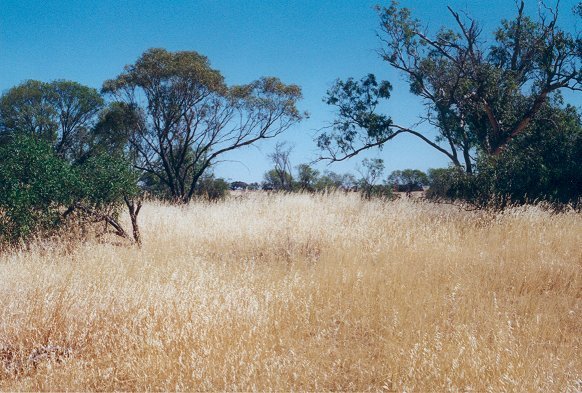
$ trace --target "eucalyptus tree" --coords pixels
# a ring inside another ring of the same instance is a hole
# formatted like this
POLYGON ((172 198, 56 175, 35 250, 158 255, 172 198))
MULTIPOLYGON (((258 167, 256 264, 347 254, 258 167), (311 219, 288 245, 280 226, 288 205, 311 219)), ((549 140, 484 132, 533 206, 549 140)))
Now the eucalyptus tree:
POLYGON ((297 109, 296 104, 301 97, 301 89, 296 85, 288 85, 273 77, 264 77, 245 85, 228 86, 220 72, 212 68, 206 57, 194 51, 169 52, 163 49, 150 49, 141 55, 135 63, 127 66, 117 78, 105 82, 102 90, 137 115, 128 139, 128 148, 134 156, 135 167, 158 180, 166 188, 174 200, 185 202, 190 200, 202 175, 227 152, 254 144, 260 140, 277 136, 301 120, 304 115, 297 109))
POLYGON ((453 164, 469 173, 473 171, 475 155, 498 156, 512 140, 529 130, 531 123, 537 121, 543 107, 549 105, 549 98, 562 90, 582 91, 582 74, 581 67, 582 39, 558 27, 558 6, 551 8, 541 3, 537 18, 532 18, 524 12, 524 1, 517 3, 517 14, 512 20, 503 20, 490 41, 486 40, 478 23, 468 15, 463 16, 449 7, 453 27, 444 27, 434 34, 429 33, 420 20, 413 18, 409 9, 400 7, 394 0, 389 7, 376 7, 380 17, 381 58, 392 68, 400 72, 407 79, 411 92, 421 99, 427 111, 419 119, 437 130, 436 140, 414 126, 401 125, 389 115, 378 111, 379 104, 390 97, 391 85, 370 75, 360 80, 337 81, 327 94, 326 102, 338 108, 338 115, 333 124, 318 136, 318 145, 325 152, 322 158, 338 161, 351 157, 366 149, 378 147, 401 134, 413 135, 448 157, 453 164))
POLYGON ((0 97, 0 134, 5 136, 16 133, 29 135, 49 143, 53 148, 56 154, 71 161, 77 160, 87 152, 90 142, 92 129, 96 121, 97 115, 104 105, 104 101, 97 90, 72 81, 58 80, 49 83, 32 80, 28 80, 10 89, 0 97))
POLYGON ((398 191, 404 191, 409 194, 413 191, 418 190, 422 190, 424 186, 428 186, 429 180, 427 174, 420 170, 414 169, 405 169, 403 170, 396 170, 392 172, 388 177, 386 182, 388 185, 395 186, 398 191))
POLYGON ((278 185, 274 188, 288 191, 292 190, 294 181, 292 173, 292 166, 290 160, 290 155, 293 149, 292 145, 288 147, 286 142, 278 142, 273 153, 269 154, 268 157, 273 163, 273 171, 268 172, 266 177, 273 175, 278 179, 273 183, 278 185))
POLYGON ((379 194, 376 192, 379 188, 383 188, 376 185, 376 181, 381 177, 385 169, 384 160, 376 158, 370 159, 367 158, 362 161, 362 167, 357 169, 361 176, 359 183, 363 193, 363 196, 368 199, 370 198, 375 194, 379 194))
POLYGON ((309 165, 304 163, 299 165, 296 167, 297 171, 297 177, 298 185, 301 190, 310 191, 314 191, 316 185, 319 178, 320 172, 309 165))

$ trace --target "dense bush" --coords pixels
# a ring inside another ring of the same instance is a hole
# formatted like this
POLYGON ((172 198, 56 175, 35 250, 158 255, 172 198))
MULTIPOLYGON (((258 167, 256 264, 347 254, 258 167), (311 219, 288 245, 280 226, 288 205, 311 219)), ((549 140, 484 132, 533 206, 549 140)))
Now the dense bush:
POLYGON ((42 140, 22 136, 14 138, 8 143, 0 145, 0 235, 5 242, 15 242, 39 231, 47 231, 58 227, 62 220, 60 208, 71 205, 74 197, 72 191, 79 188, 78 180, 74 174, 71 167, 64 161, 56 157, 51 146, 42 140))
POLYGON ((215 201, 223 199, 227 196, 229 192, 230 186, 228 182, 221 178, 215 178, 214 175, 209 175, 201 178, 198 183, 196 189, 195 195, 209 201, 215 201))
POLYGON ((361 193, 362 197, 366 199, 378 198, 391 199, 396 197, 393 192, 393 188, 391 185, 381 184, 372 184, 370 185, 366 184, 362 184, 360 188, 358 189, 361 193))
POLYGON ((510 204, 519 204, 543 201, 557 205, 571 204, 580 205, 582 184, 582 130, 579 117, 574 108, 567 107, 563 109, 546 109, 543 118, 535 122, 528 132, 515 138, 499 156, 482 156, 477 162, 475 174, 467 174, 455 168, 443 169, 433 169, 429 171, 430 187, 427 196, 434 198, 442 198, 454 200, 464 200, 479 206, 490 206, 502 208, 510 204))
POLYGON ((424 191, 424 186, 428 185, 428 176, 422 171, 415 169, 405 169, 403 170, 397 170, 392 172, 389 176, 387 180, 387 184, 392 186, 396 191, 401 192, 405 192, 409 193, 415 191, 424 191))
POLYGON ((562 111, 553 110, 543 119, 536 122, 530 131, 515 139, 500 156, 479 162, 479 171, 484 181, 489 181, 491 192, 501 198, 500 202, 504 205, 510 202, 515 203, 524 203, 536 201, 545 201, 556 204, 579 203, 582 191, 582 127, 577 113, 571 106, 562 111))
POLYGON ((79 219, 78 224, 87 225, 96 221, 101 221, 104 216, 116 217, 124 201, 124 197, 131 197, 137 193, 136 176, 127 163, 121 158, 112 159, 102 155, 93 156, 82 163, 73 164, 57 156, 50 144, 38 138, 24 135, 16 135, 0 143, 0 242, 13 244, 24 241, 37 234, 48 234, 58 231, 66 222, 70 214, 76 212, 79 219))

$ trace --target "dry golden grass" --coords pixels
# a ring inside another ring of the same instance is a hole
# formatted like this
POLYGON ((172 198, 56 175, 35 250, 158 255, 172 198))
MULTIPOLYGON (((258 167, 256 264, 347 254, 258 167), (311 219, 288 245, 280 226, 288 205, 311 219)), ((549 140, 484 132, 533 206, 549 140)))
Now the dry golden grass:
POLYGON ((0 255, 0 390, 223 390, 480 391, 582 391, 582 253, 582 216, 573 212, 553 215, 535 207, 513 209, 500 214, 461 211, 454 207, 402 200, 397 202, 363 201, 354 195, 254 195, 215 204, 194 203, 186 207, 146 204, 141 216, 144 245, 142 249, 107 243, 90 242, 68 251, 65 245, 36 244, 32 250, 0 255), (34 351, 47 352, 37 361, 28 357, 34 351))

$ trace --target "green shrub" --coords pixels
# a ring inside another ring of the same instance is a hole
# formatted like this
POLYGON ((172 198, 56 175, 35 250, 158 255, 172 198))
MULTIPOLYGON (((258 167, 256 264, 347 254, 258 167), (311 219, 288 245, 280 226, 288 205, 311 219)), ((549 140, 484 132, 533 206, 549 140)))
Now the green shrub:
POLYGON ((201 179, 198 182, 196 189, 195 195, 209 201, 215 201, 223 199, 228 195, 230 186, 228 182, 221 178, 216 178, 212 175, 201 177, 201 179))
POLYGON ((579 115, 573 106, 562 108, 549 107, 544 110, 543 115, 532 124, 527 132, 517 137, 497 156, 480 154, 473 174, 467 174, 456 168, 429 170, 430 186, 427 197, 454 200, 463 200, 479 206, 488 206, 502 208, 510 204, 520 204, 544 201, 557 206, 568 204, 580 206, 582 194, 582 128, 579 115))
POLYGON ((73 202, 73 195, 70 191, 78 188, 78 181, 71 167, 63 160, 55 156, 51 146, 45 141, 31 137, 19 136, 11 139, 9 143, 0 145, 0 208, 1 212, 0 221, 0 235, 4 241, 15 242, 40 231, 48 231, 58 227, 62 220, 59 208, 69 205, 73 202))
POLYGON ((33 235, 49 235, 56 232, 66 223, 68 215, 74 211, 82 212, 80 225, 87 225, 100 219, 104 214, 116 216, 124 198, 137 194, 136 178, 129 165, 120 158, 97 156, 90 158, 82 164, 75 165, 57 156, 52 147, 47 142, 31 136, 16 135, 0 143, 0 242, 6 244, 26 243, 33 235))

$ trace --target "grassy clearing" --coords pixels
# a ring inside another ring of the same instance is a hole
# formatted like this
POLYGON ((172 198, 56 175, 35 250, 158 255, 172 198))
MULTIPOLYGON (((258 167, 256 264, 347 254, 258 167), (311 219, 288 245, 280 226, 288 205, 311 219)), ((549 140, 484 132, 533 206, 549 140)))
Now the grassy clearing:
POLYGON ((37 244, 31 250, 0 256, 0 390, 252 390, 541 391, 579 391, 582 387, 582 217, 574 212, 554 215, 535 207, 513 209, 501 214, 459 211, 454 207, 402 200, 388 203, 361 201, 357 196, 340 194, 327 196, 258 194, 215 204, 194 203, 186 207, 146 204, 141 215, 144 246, 140 249, 94 241, 72 249, 62 244, 37 244), (37 361, 30 355, 44 351, 37 361))

